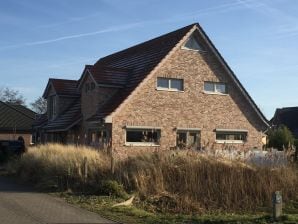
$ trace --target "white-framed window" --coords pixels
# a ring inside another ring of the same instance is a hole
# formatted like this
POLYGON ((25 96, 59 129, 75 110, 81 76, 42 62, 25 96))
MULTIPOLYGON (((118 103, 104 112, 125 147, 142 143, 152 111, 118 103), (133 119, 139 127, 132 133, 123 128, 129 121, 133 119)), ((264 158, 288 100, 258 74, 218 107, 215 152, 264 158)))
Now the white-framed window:
POLYGON ((184 89, 184 81, 183 79, 167 78, 162 77, 158 77, 157 80, 157 90, 161 90, 176 91, 183 91, 184 89))
POLYGON ((204 92, 209 93, 221 94, 225 94, 229 93, 227 91, 227 87, 226 83, 216 82, 211 82, 208 81, 204 82, 204 92))
POLYGON ((130 146, 130 145, 137 146, 159 146, 160 144, 161 129, 160 128, 150 127, 126 127, 126 138, 125 145, 130 146))
POLYGON ((177 129, 176 138, 176 146, 180 149, 188 149, 186 148, 198 149, 200 146, 200 130, 198 129, 177 129))
POLYGON ((247 137, 248 133, 246 130, 216 130, 216 142, 219 143, 243 143, 247 141, 247 137))

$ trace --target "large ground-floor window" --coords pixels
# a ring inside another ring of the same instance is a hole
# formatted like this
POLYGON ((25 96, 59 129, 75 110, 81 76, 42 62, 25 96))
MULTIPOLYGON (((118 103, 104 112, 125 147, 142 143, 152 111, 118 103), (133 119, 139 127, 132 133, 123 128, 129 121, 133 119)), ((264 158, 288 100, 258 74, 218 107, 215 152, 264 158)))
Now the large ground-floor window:
POLYGON ((220 129, 216 129, 216 142, 219 143, 244 143, 246 140, 247 142, 247 131, 245 130, 238 130, 220 129))
POLYGON ((94 147, 98 148, 103 149, 107 147, 108 147, 109 143, 109 138, 108 133, 106 129, 90 129, 89 132, 89 144, 94 147))
POLYGON ((128 145, 150 146, 156 146, 160 145, 160 135, 161 131, 160 128, 150 127, 126 127, 126 140, 125 144, 128 145))
POLYGON ((181 149, 186 148, 199 149, 200 145, 200 130, 198 129, 177 129, 176 144, 177 147, 181 149))

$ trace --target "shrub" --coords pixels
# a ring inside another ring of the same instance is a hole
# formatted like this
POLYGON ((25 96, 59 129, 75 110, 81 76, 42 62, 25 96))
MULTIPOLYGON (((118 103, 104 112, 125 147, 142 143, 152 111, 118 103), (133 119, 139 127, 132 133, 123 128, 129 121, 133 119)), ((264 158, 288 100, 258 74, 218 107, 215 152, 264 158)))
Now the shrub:
POLYGON ((270 130, 268 133, 268 137, 269 141, 268 146, 271 147, 281 150, 285 149, 294 144, 294 140, 295 140, 292 133, 291 132, 286 126, 282 125, 276 129, 270 130))
POLYGON ((123 185, 119 184, 117 181, 113 180, 103 180, 100 186, 99 193, 107 195, 114 196, 126 199, 127 197, 128 199, 128 195, 127 193, 124 189, 123 185))

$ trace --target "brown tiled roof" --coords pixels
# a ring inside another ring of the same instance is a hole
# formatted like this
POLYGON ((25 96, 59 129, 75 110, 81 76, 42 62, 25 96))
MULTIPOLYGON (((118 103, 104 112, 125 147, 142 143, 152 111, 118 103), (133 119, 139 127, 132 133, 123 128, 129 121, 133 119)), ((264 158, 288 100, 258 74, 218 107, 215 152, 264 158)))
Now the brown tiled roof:
POLYGON ((109 67, 103 67, 99 64, 96 64, 89 69, 88 69, 92 75, 97 84, 101 84, 112 85, 121 87, 125 86, 126 83, 130 74, 132 73, 132 70, 128 69, 119 68, 109 67))
POLYGON ((125 84, 124 88, 118 91, 103 107, 99 108, 96 114, 88 120, 95 120, 102 118, 111 113, 126 99, 139 84, 161 61, 191 29, 196 24, 192 24, 172 32, 137 45, 105 57, 96 62, 93 68, 96 72, 92 72, 100 74, 101 72, 101 68, 111 68, 115 71, 111 71, 110 75, 116 77, 111 77, 113 80, 121 76, 120 83, 125 84), (126 71, 128 72, 120 75, 118 71, 126 71))
POLYGON ((74 100, 74 101, 69 107, 56 118, 53 120, 48 122, 43 128, 47 129, 48 130, 63 131, 67 130, 72 127, 72 125, 81 120, 81 107, 80 98, 78 98, 74 100))
POLYGON ((32 116, 32 114, 36 114, 32 111, 31 112, 33 113, 29 115, 29 109, 25 108, 25 107, 20 105, 20 106, 13 105, 0 101, 0 131, 6 131, 12 132, 15 130, 16 132, 20 131, 25 132, 31 132, 34 119, 32 116), (27 112, 22 112, 25 111, 27 112))
POLYGON ((296 138, 298 138, 298 107, 288 107, 284 108, 277 108, 274 117, 270 120, 271 125, 276 126, 284 125, 289 128, 289 130, 293 133, 296 138))
POLYGON ((50 84, 52 84, 55 90, 58 95, 74 96, 78 96, 79 94, 77 87, 77 80, 73 80, 59 79, 50 78, 48 82, 47 86, 43 95, 43 97, 46 97, 50 84))

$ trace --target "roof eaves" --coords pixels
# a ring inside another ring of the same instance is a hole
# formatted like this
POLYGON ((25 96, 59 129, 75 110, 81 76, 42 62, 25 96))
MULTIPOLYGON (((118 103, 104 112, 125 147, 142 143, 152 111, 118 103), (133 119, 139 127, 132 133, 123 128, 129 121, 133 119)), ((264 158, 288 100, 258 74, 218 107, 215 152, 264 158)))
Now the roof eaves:
POLYGON ((48 91, 50 87, 51 86, 52 86, 55 92, 56 92, 56 91, 52 83, 52 78, 49 78, 48 82, 43 94, 42 95, 43 98, 46 99, 48 91))
POLYGON ((95 82, 94 83, 98 84, 97 83, 92 74, 90 71, 91 70, 87 67, 86 67, 83 72, 83 74, 80 80, 80 82, 77 88, 80 89, 81 89, 81 86, 84 81, 85 80, 87 75, 90 75, 91 79, 95 82))
POLYGON ((82 119, 83 118, 80 118, 68 126, 64 128, 58 128, 54 129, 56 128, 52 129, 47 129, 47 132, 60 132, 67 131, 74 126, 79 123, 82 119))

